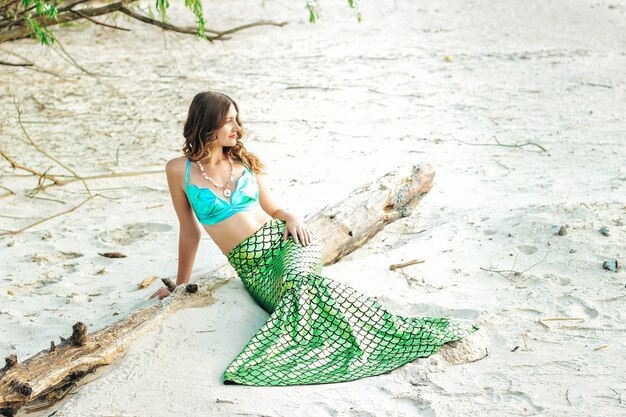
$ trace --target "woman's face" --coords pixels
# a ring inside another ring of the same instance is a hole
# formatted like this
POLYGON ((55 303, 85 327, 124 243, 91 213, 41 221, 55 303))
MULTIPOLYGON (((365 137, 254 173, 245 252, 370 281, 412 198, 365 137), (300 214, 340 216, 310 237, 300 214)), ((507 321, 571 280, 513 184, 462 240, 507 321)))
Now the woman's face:
POLYGON ((235 146, 238 134, 241 129, 236 120, 237 112, 233 104, 231 104, 225 120, 225 124, 219 128, 215 131, 217 139, 216 146, 235 146))

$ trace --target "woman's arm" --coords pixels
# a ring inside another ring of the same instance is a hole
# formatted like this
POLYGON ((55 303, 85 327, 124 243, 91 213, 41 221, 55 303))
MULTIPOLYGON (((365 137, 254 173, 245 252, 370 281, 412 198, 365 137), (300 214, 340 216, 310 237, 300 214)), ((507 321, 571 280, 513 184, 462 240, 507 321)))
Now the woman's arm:
MULTIPOLYGON (((166 171, 168 186, 175 211, 179 221, 180 228, 179 233, 178 256, 177 286, 189 282, 201 236, 201 230, 194 217, 193 211, 190 205, 185 192, 182 187, 184 179, 184 164, 179 160, 170 160, 166 166, 166 171)), ((149 298, 157 296, 161 299, 169 295, 169 291, 162 287, 149 298)))
POLYGON ((255 174, 255 175, 259 189, 259 202, 264 211, 274 218, 285 221, 285 229, 283 237, 283 241, 287 239, 288 234, 291 234, 295 242, 298 243, 302 242, 302 244, 306 246, 310 244, 311 238, 310 233, 302 221, 301 221, 293 214, 279 207, 278 203, 274 199, 265 181, 265 176, 261 174, 255 174))
POLYGON ((200 231, 196 232, 192 231, 186 231, 181 227, 179 234, 178 257, 178 261, 177 280, 176 285, 181 285, 187 283, 190 279, 201 236, 200 231))

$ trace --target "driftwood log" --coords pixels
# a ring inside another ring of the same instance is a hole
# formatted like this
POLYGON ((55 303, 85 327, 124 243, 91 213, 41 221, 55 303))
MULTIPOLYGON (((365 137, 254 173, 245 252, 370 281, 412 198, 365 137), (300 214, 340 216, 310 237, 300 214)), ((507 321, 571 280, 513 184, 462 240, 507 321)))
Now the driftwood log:
MULTIPOLYGON (((36 399, 53 398, 55 394, 74 384, 87 374, 99 367, 113 362, 117 356, 127 348, 132 341, 151 328, 171 313, 182 308, 205 306, 213 302, 213 292, 234 277, 216 278, 219 270, 195 279, 199 285, 193 291, 185 290, 181 287, 163 301, 135 312, 123 319, 90 335, 86 332, 86 327, 82 322, 75 323, 73 335, 56 345, 52 341, 50 348, 42 351, 20 363, 14 354, 6 358, 6 366, 0 370, 0 414, 11 417, 24 405, 36 399)), ((429 164, 420 164, 391 172, 373 182, 360 187, 339 203, 325 208, 307 217, 304 221, 316 235, 321 245, 324 264, 331 264, 358 248, 388 224, 400 218, 410 215, 416 205, 432 186, 434 171, 429 164)), ((221 269, 230 267, 226 264, 221 269)))

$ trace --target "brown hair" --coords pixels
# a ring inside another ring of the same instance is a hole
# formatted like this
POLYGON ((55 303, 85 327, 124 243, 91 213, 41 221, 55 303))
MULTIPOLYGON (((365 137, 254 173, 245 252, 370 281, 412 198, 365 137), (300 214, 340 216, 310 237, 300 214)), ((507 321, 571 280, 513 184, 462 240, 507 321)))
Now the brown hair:
POLYGON ((231 103, 237 111, 236 122, 242 128, 237 134, 237 140, 235 146, 223 147, 224 153, 239 160, 257 174, 263 173, 265 166, 259 158, 246 150, 242 140, 246 133, 239 116, 239 108, 235 101, 226 95, 221 93, 208 91, 196 94, 190 105, 187 118, 184 125, 183 132, 185 140, 182 150, 186 157, 193 161, 201 160, 211 155, 211 148, 217 139, 215 131, 224 125, 231 103))

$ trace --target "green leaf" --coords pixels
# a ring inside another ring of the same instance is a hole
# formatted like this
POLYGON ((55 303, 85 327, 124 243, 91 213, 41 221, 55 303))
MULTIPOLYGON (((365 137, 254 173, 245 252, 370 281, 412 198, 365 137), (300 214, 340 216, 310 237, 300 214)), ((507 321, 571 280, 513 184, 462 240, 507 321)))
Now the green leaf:
POLYGON ((193 12, 197 19, 198 29, 196 33, 196 37, 203 39, 208 39, 206 32, 205 25, 206 23, 203 15, 203 11, 202 4, 201 0, 185 0, 185 6, 193 12))
POLYGON ((309 22, 311 23, 315 23, 318 18, 320 17, 319 10, 319 4, 317 0, 313 3, 312 3, 308 0, 306 2, 305 9, 309 10, 309 22))
POLYGON ((48 16, 55 19, 57 18, 58 11, 55 7, 55 6, 48 2, 43 3, 39 1, 37 1, 36 6, 37 13, 42 16, 48 16))
POLYGON ((54 37, 50 31, 46 28, 41 26, 36 20, 32 18, 32 13, 28 13, 28 14, 25 18, 28 27, 33 31, 33 35, 38 39, 39 39, 42 45, 51 46, 54 44, 54 37))
POLYGON ((162 18, 165 17, 166 10, 169 8, 169 4, 168 0, 155 0, 156 2, 156 7, 160 14, 162 18))
POLYGON ((353 9, 355 12, 356 13, 358 22, 361 23, 362 21, 362 16, 359 9, 359 4, 358 0, 348 0, 349 7, 353 9))

